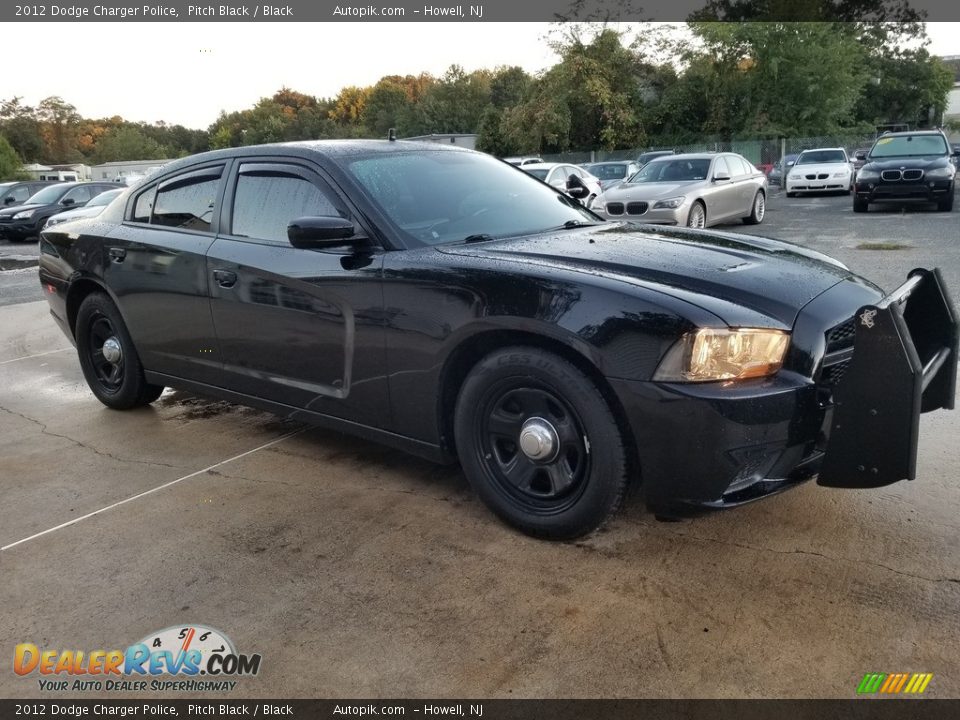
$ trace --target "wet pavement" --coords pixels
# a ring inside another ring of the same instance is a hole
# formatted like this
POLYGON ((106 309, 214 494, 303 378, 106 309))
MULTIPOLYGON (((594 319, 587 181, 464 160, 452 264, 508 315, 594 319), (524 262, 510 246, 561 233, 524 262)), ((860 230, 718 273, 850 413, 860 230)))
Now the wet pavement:
MULTIPOLYGON (((871 491, 827 490, 812 484, 743 508, 678 523, 658 523, 634 499, 604 532, 577 543, 534 541, 503 526, 476 500, 457 467, 442 467, 333 432, 308 428, 259 411, 169 390, 153 406, 129 412, 108 411, 88 393, 73 350, 40 301, 0 306, 0 636, 9 661, 15 643, 32 642, 46 649, 120 649, 164 627, 200 623, 222 630, 241 652, 262 654, 260 675, 239 680, 232 697, 851 697, 865 672, 933 672, 927 697, 960 697, 960 497, 957 474, 960 413, 935 413, 922 418, 918 479, 871 491)), ((955 294, 960 293, 959 213, 843 215, 849 198, 774 199, 764 226, 747 230, 800 242, 835 255, 889 290, 913 267, 939 264, 955 294), (895 250, 861 250, 856 246, 875 241, 910 246, 895 250)), ((79 697, 79 693, 40 693, 36 677, 19 676, 0 672, 0 697, 79 697)), ((11 275, 1 273, 0 293, 11 275)))

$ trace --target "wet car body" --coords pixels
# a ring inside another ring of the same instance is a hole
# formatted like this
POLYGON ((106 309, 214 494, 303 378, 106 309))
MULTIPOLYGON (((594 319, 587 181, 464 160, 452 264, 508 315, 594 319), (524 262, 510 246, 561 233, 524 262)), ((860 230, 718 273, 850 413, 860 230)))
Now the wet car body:
MULTIPOLYGON (((459 429, 462 398, 486 357, 542 377, 544 366, 583 374, 614 421, 631 481, 639 479, 649 507, 664 514, 685 507, 729 507, 778 492, 816 474, 828 442, 832 385, 849 362, 854 335, 845 331, 859 308, 883 301, 882 291, 832 259, 798 246, 761 238, 601 221, 558 192, 510 175, 501 179, 577 213, 580 221, 502 238, 474 233, 459 241, 430 243, 443 225, 422 218, 446 203, 415 203, 418 215, 403 220, 348 167, 395 156, 423 163, 460 150, 410 143, 331 141, 222 150, 175 162, 96 218, 68 223, 43 233, 39 273, 55 321, 82 350, 84 305, 98 294, 117 307, 148 384, 177 387, 266 409, 307 422, 350 432, 439 461, 467 460, 472 447, 459 429), (270 178, 282 163, 322 183, 357 237, 321 251, 235 234, 243 173, 270 178), (682 338, 699 328, 762 328, 790 335, 789 350, 776 374, 734 382, 680 382, 657 379, 660 366, 682 338), (210 215, 202 229, 177 230, 137 221, 141 201, 199 177, 210 183, 210 215)), ((555 508, 543 503, 531 525, 492 505, 501 516, 531 534, 570 538, 596 527, 592 521, 561 528, 548 525, 555 508)), ((603 439, 594 435, 581 451, 588 468, 603 466, 603 439)), ((500 222, 485 207, 460 209, 469 223, 500 222)), ((567 402, 559 389, 553 406, 567 402)), ((539 393, 549 379, 531 383, 539 393)))

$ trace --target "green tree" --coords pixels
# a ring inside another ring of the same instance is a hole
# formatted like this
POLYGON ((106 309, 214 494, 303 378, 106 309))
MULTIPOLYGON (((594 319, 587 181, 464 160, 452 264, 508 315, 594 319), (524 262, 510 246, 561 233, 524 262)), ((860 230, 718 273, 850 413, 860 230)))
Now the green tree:
POLYGON ((35 162, 40 160, 43 150, 43 142, 40 131, 40 124, 36 111, 33 107, 22 104, 20 97, 14 97, 8 100, 0 101, 0 131, 8 140, 18 154, 28 162, 35 162))
POLYGON ((40 122, 40 132, 44 145, 43 156, 46 161, 56 163, 78 162, 85 159, 78 149, 78 128, 82 119, 75 107, 58 96, 50 96, 41 101, 37 108, 37 116, 40 122))
POLYGON ((171 154, 170 149, 162 146, 135 126, 128 125, 108 130, 100 140, 97 147, 95 160, 99 163, 135 160, 156 160, 169 158, 171 154))
POLYGON ((0 181, 21 179, 25 176, 22 170, 22 161, 13 147, 3 135, 0 135, 0 181))

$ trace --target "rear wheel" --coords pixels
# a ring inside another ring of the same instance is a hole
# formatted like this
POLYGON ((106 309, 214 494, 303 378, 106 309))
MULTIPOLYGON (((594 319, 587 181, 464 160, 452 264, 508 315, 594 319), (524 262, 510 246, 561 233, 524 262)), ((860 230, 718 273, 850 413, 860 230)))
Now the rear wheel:
POLYGON ((151 403, 159 397, 164 388, 146 382, 138 355, 118 309, 106 294, 94 293, 84 299, 78 311, 75 329, 75 335, 80 363, 87 383, 93 393, 104 405, 116 409, 127 409, 151 403))
POLYGON ((868 212, 869 202, 854 196, 853 201, 853 211, 857 213, 863 213, 868 212))
POLYGON ((465 380, 457 402, 455 414, 456 448, 467 479, 485 504, 504 521, 530 535, 552 539, 573 539, 599 528, 618 509, 627 485, 627 457, 620 430, 612 413, 596 385, 576 367, 557 355, 534 347, 512 347, 493 352, 478 363, 465 380))
POLYGON ((706 211, 704 203, 698 200, 693 203, 689 212, 686 225, 692 228, 704 228, 706 225, 706 211))
POLYGON ((750 225, 755 225, 761 223, 765 215, 765 196, 762 191, 758 191, 755 196, 751 210, 751 214, 742 219, 744 223, 750 225))

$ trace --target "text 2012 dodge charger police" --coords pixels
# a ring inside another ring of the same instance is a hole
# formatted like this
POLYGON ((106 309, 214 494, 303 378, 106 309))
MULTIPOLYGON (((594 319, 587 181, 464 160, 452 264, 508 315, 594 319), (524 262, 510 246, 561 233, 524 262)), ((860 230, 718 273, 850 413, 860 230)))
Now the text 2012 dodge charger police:
POLYGON ((54 317, 77 346, 82 371, 99 401, 121 410, 153 401, 167 385, 251 405, 311 423, 342 429, 443 462, 458 460, 479 496, 504 520, 526 532, 548 538, 572 538, 594 530, 616 510, 630 483, 639 482, 648 507, 666 515, 685 507, 729 507, 779 492, 817 475, 824 486, 875 487, 914 476, 920 412, 954 406, 958 322, 938 271, 916 270, 890 296, 828 256, 778 241, 732 234, 604 221, 573 200, 586 190, 572 177, 565 194, 488 155, 429 144, 382 141, 320 141, 220 150, 175 161, 124 194, 96 218, 61 224, 43 233, 39 274, 54 317))

